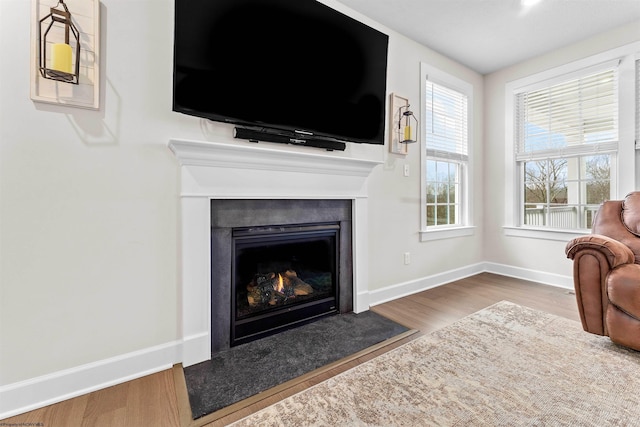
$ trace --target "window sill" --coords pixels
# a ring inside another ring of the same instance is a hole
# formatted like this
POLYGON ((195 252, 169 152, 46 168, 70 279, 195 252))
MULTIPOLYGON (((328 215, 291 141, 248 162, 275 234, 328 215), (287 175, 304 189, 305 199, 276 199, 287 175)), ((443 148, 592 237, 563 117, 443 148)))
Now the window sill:
POLYGON ((588 230, 573 230, 551 229, 529 228, 525 227, 503 226, 504 234, 507 236, 532 238, 567 242, 574 238, 588 234, 592 231, 588 230))
POLYGON ((462 227, 441 228, 432 230, 424 231, 420 231, 420 240, 421 242, 437 240, 453 238, 459 237, 470 236, 475 233, 475 226, 460 226, 462 227))

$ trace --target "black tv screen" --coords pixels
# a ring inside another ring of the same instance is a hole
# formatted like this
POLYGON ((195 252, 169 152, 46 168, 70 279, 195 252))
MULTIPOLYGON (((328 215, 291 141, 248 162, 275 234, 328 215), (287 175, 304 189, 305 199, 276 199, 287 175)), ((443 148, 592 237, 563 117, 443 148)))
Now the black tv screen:
POLYGON ((384 144, 385 104, 388 36, 323 4, 312 0, 175 0, 175 24, 173 110, 181 113, 234 124, 305 132, 342 141, 378 144, 384 144))

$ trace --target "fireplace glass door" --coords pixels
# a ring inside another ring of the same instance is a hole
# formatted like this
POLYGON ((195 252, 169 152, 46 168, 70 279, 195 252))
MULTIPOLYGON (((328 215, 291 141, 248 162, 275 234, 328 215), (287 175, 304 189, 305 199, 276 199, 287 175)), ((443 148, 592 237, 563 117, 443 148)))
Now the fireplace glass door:
POLYGON ((325 224, 295 225, 232 229, 233 258, 232 273, 232 309, 231 346, 236 345, 337 312, 339 289, 338 277, 339 253, 339 223, 325 224))

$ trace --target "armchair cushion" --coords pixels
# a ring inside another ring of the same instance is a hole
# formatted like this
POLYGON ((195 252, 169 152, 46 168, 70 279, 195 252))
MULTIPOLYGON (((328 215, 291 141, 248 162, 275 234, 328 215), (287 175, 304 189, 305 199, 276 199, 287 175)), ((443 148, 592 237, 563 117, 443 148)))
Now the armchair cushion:
POLYGON ((637 320, 629 316, 611 304, 606 313, 606 322, 608 326, 608 335, 613 342, 630 348, 635 350, 640 351, 640 321, 637 320))
POLYGON ((622 212, 621 214, 623 223, 628 230, 635 235, 640 237, 640 192, 633 192, 626 197, 622 204, 622 212))
POLYGON ((611 271, 607 278, 607 293, 610 303, 624 313, 640 322, 640 265, 636 264, 627 264, 611 271))

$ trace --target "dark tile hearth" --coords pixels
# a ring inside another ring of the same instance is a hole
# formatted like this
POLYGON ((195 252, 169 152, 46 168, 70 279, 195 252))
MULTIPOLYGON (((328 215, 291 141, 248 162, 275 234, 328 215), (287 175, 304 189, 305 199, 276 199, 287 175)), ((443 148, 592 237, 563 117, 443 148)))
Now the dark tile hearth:
POLYGON ((184 372, 191 406, 193 419, 196 419, 283 383, 372 346, 407 331, 407 328, 375 313, 368 311, 360 314, 349 313, 332 316, 265 338, 225 350, 213 355, 212 359, 186 368, 184 372))

